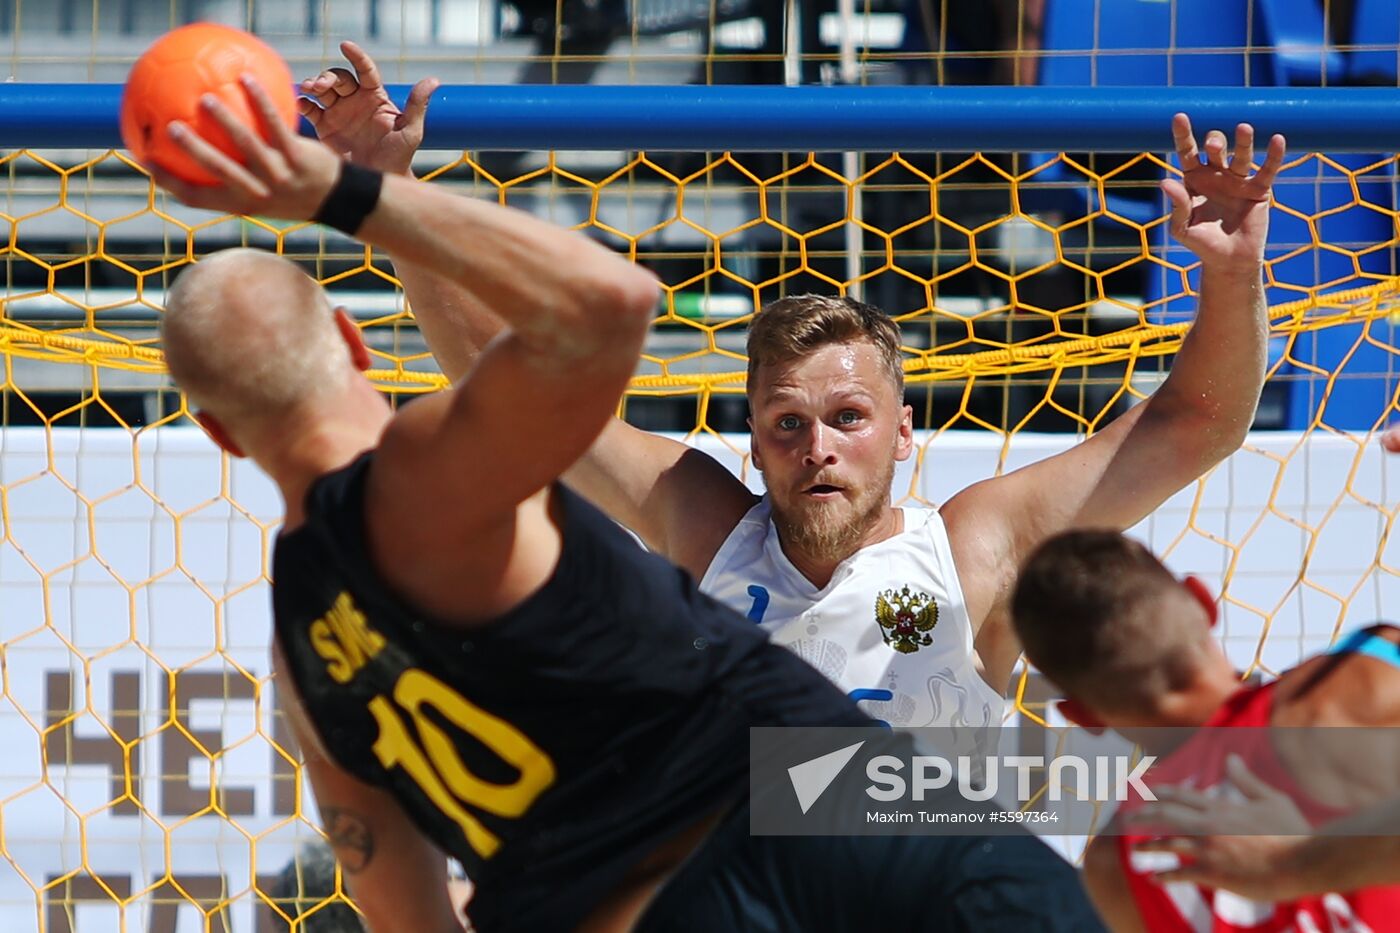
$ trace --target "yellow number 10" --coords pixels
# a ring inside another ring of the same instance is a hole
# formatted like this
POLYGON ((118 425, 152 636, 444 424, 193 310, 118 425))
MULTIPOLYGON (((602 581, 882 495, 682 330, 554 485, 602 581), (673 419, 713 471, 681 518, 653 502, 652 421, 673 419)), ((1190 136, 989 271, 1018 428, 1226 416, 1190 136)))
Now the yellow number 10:
POLYGON ((523 814, 556 777, 552 759, 510 724, 478 707, 438 679, 416 668, 404 670, 395 684, 393 701, 411 716, 422 745, 416 743, 386 696, 378 696, 368 705, 380 731, 372 750, 385 768, 402 767, 439 809, 459 826, 471 847, 483 858, 490 858, 500 846, 500 840, 462 805, 468 804, 501 817, 514 818, 523 814), (447 734, 422 712, 429 705, 446 720, 472 736, 520 772, 514 783, 499 784, 483 781, 468 770, 447 734))

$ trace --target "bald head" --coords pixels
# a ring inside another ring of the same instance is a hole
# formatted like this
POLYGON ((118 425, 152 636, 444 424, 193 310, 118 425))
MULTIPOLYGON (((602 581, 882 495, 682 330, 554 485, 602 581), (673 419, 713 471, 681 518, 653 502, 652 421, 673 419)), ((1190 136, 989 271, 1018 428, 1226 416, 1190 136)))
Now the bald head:
POLYGON ((168 294, 161 326, 164 353, 173 378, 196 407, 213 414, 231 428, 248 420, 279 417, 308 400, 342 387, 352 372, 349 351, 336 326, 327 296, 319 285, 287 259, 256 249, 230 249, 212 255, 183 271, 168 294))
POLYGON ((1115 531, 1073 531, 1049 539, 1030 557, 1019 576, 1012 602, 1013 623, 1029 660, 1052 682, 1102 716, 1150 713, 1167 694, 1190 684, 1213 656, 1209 617, 1200 602, 1147 548, 1115 531))

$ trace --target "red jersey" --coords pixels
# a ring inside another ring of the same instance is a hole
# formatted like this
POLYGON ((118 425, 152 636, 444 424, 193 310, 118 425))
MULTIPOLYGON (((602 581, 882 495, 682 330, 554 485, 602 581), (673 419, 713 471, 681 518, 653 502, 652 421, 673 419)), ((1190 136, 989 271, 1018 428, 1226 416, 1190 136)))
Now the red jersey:
MULTIPOLYGON (((1151 837, 1144 835, 1124 835, 1116 838, 1120 863, 1147 933, 1363 933, 1400 930, 1400 886, 1394 885, 1309 897, 1287 902, 1255 902, 1232 893, 1183 882, 1160 884, 1151 875, 1175 864, 1175 855, 1155 853, 1133 853, 1132 846, 1151 837)), ((1272 746, 1267 728, 1271 723, 1274 683, 1239 690, 1218 710, 1205 727, 1255 727, 1226 743, 1204 731, 1154 767, 1143 780, 1147 786, 1189 783, 1202 791, 1219 785, 1226 780, 1225 762, 1228 755, 1237 753, 1255 775, 1291 797, 1301 813, 1315 826, 1346 814, 1310 798, 1290 776, 1272 746)), ((1132 801, 1124 806, 1125 813, 1134 808, 1132 801)))

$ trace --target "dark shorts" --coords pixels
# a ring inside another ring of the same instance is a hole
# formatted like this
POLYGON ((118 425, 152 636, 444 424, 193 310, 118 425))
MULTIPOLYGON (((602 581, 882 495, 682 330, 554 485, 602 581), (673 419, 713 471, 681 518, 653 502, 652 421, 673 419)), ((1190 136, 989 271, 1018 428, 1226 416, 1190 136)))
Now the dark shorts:
POLYGON ((760 933, 810 933, 933 931, 952 933, 1051 933, 1092 933, 1105 929, 1086 897, 1075 869, 1033 836, 752 836, 749 831, 749 807, 745 803, 733 811, 660 891, 635 928, 634 933, 713 933, 720 930, 760 933))

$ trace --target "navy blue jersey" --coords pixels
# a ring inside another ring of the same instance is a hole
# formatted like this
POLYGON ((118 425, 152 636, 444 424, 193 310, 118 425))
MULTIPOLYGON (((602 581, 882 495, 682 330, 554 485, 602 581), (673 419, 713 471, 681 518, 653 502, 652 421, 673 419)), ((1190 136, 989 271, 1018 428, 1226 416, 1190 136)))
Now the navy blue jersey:
MULTIPOLYGON (((276 630, 303 703, 331 758, 343 769, 394 794, 422 832, 462 863, 477 886, 469 912, 478 931, 571 929, 620 881, 630 865, 669 836, 743 797, 747 787, 748 727, 763 725, 864 725, 870 723, 840 691, 742 617, 701 594, 685 572, 642 550, 602 513, 562 485, 555 486, 563 543, 558 566, 542 588, 499 619, 467 629, 437 623, 396 596, 377 574, 366 549, 364 492, 372 454, 320 479, 307 494, 305 523, 279 538, 273 562, 276 630)), ((451 562, 455 555, 437 552, 421 559, 451 562)))

